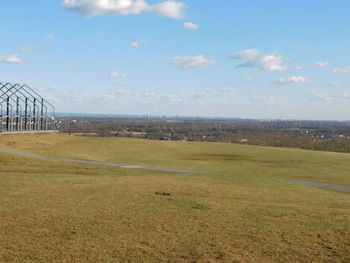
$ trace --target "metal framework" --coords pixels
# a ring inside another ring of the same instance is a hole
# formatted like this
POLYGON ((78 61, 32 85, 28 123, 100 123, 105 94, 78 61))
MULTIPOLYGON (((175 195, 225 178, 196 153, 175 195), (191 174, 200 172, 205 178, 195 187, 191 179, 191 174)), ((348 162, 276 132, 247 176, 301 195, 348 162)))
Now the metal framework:
POLYGON ((44 131, 55 130, 55 107, 37 93, 32 89, 26 85, 6 83, 0 81, 0 133, 15 132, 25 132, 44 131))

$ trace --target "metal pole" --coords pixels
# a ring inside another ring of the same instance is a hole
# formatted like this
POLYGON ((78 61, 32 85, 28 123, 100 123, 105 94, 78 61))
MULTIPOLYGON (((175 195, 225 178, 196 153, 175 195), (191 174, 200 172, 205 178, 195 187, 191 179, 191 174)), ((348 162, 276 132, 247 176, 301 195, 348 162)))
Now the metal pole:
POLYGON ((35 109, 36 105, 36 98, 34 98, 33 107, 33 128, 31 129, 35 130, 35 126, 36 122, 37 121, 35 115, 36 117, 36 107, 35 109))
POLYGON ((19 131, 19 117, 20 113, 19 108, 19 97, 17 97, 16 104, 16 131, 19 131))
POLYGON ((28 120, 27 116, 28 114, 28 98, 25 98, 25 130, 27 130, 27 126, 28 120))
POLYGON ((9 118, 10 112, 10 97, 7 97, 7 101, 6 102, 7 104, 6 117, 7 115, 6 120, 6 130, 9 131, 11 130, 9 130, 10 128, 10 124, 9 126, 10 122, 10 116, 9 118))
POLYGON ((44 99, 41 99, 41 112, 40 125, 40 129, 43 130, 43 123, 44 109, 44 99))

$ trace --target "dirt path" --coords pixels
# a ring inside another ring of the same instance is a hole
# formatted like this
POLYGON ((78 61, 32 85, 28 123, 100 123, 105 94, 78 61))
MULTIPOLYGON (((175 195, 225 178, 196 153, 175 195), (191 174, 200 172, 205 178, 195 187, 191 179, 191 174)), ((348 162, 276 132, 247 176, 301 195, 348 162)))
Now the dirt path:
MULTIPOLYGON (((200 174, 206 172, 201 171, 197 171, 182 169, 170 168, 166 168, 151 166, 139 165, 135 165, 119 163, 102 162, 96 161, 79 160, 59 158, 43 156, 29 153, 22 152, 0 148, 0 153, 14 154, 15 155, 28 157, 40 159, 47 160, 62 162, 82 164, 99 165, 115 167, 127 168, 132 169, 139 169, 159 171, 188 174, 200 174)), ((301 184, 307 186, 339 191, 344 192, 350 193, 350 187, 348 186, 331 184, 325 183, 306 181, 294 179, 285 179, 285 178, 281 180, 283 180, 294 183, 301 184)))
POLYGON ((51 157, 41 156, 39 155, 22 152, 0 148, 0 152, 3 153, 12 154, 22 156, 35 158, 39 159, 63 162, 82 164, 101 165, 106 166, 117 167, 135 169, 140 169, 149 170, 160 171, 177 173, 190 174, 197 174, 204 173, 206 172, 182 169, 170 168, 165 168, 152 166, 136 165, 125 164, 119 163, 112 163, 106 162, 92 161, 80 160, 68 159, 51 157))
POLYGON ((350 188, 349 186, 339 185, 324 183, 307 181, 292 179, 283 179, 283 180, 294 183, 301 184, 307 186, 315 187, 320 188, 331 190, 339 191, 344 192, 350 193, 350 188))

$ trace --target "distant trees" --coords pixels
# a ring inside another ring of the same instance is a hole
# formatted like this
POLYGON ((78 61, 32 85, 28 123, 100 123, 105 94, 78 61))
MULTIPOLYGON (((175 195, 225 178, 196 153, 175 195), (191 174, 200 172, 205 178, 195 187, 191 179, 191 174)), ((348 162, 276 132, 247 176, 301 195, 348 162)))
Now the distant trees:
POLYGON ((341 152, 350 152, 350 123, 345 122, 293 121, 265 121, 243 120, 210 120, 202 119, 198 120, 186 119, 165 119, 111 118, 65 117, 60 119, 61 123, 60 131, 83 136, 108 136, 141 138, 157 140, 178 140, 235 143, 297 148, 341 152))

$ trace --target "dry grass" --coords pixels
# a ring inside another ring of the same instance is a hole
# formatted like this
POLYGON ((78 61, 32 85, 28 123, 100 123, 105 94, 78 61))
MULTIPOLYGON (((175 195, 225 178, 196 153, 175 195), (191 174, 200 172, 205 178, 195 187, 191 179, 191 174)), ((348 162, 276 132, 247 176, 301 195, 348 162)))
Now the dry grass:
POLYGON ((350 203, 349 194, 305 187, 277 180, 276 176, 316 180, 349 185, 349 155, 301 151, 284 149, 225 144, 162 142, 127 139, 72 137, 58 134, 54 135, 30 135, 0 136, 0 146, 44 155, 104 161, 113 161, 207 170, 208 174, 192 175, 183 175, 160 172, 97 166, 68 164, 0 154, 0 262, 92 262, 304 262, 350 262, 350 203))
POLYGON ((178 142, 156 141, 137 139, 69 136, 62 134, 38 134, 34 135, 18 135, 0 136, 0 147, 24 151, 49 156, 66 158, 150 165, 211 171, 223 177, 231 177, 231 173, 244 173, 278 177, 283 177, 347 185, 350 186, 350 154, 301 150, 280 148, 218 143, 178 142))

